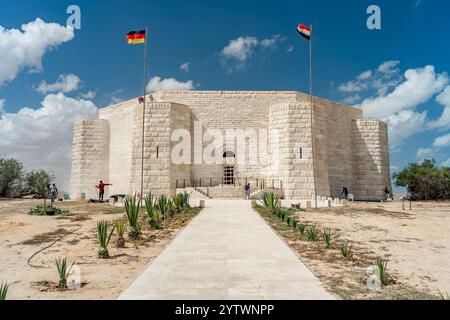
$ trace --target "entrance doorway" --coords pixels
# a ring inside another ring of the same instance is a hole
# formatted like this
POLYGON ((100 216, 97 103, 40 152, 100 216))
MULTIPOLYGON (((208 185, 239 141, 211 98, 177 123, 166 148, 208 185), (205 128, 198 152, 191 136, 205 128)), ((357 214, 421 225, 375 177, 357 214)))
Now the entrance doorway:
POLYGON ((224 184, 227 185, 233 185, 235 184, 234 177, 234 166, 229 165, 225 165, 224 168, 224 184))

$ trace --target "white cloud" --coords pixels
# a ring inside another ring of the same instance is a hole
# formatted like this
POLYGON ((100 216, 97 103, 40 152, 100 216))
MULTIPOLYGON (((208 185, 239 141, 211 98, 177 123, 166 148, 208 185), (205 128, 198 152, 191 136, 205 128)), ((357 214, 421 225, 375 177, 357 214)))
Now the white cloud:
POLYGON ((85 99, 90 100, 96 97, 97 96, 97 92, 93 91, 89 91, 85 93, 82 93, 80 94, 81 98, 85 99))
POLYGON ((426 130, 427 112, 420 113, 409 110, 405 110, 391 116, 385 119, 388 125, 389 131, 389 139, 390 145, 393 149, 397 149, 401 144, 401 142, 407 139, 413 135, 422 132, 426 130))
POLYGON ((67 97, 62 93, 47 95, 42 102, 42 106, 38 109, 22 108, 16 113, 5 113, 0 116, 0 149, 2 153, 18 159, 24 163, 27 168, 41 168, 55 173, 57 183, 63 188, 68 188, 68 184, 70 172, 72 138, 74 122, 81 119, 92 119, 97 117, 97 108, 91 101, 79 100, 67 97))
POLYGON ((440 128, 445 129, 449 129, 450 127, 450 86, 447 86, 445 90, 437 96, 436 100, 437 102, 445 107, 442 114, 438 120, 432 121, 429 123, 429 127, 432 129, 440 128))
POLYGON ((416 108, 418 105, 426 102, 436 94, 440 92, 447 84, 449 80, 446 73, 436 75, 434 66, 429 65, 423 68, 410 69, 405 72, 405 81, 398 85, 392 92, 385 96, 380 96, 372 98, 368 98, 363 101, 360 106, 364 111, 365 116, 369 118, 375 118, 384 119, 401 111, 416 108))
POLYGON ((287 51, 289 53, 294 51, 294 47, 292 45, 290 46, 286 49, 286 53, 287 51))
POLYGON ((180 65, 180 70, 184 71, 185 72, 189 72, 190 68, 190 63, 188 62, 186 62, 180 65))
POLYGON ((443 167, 450 167, 450 158, 448 158, 448 159, 444 161, 441 165, 443 167))
POLYGON ((419 148, 417 151, 417 158, 421 160, 426 159, 434 158, 435 154, 435 149, 431 148, 419 148))
POLYGON ((223 48, 220 54, 221 61, 224 66, 227 67, 230 73, 233 69, 239 69, 245 67, 249 59, 254 55, 257 48, 259 47, 262 49, 269 49, 276 50, 278 42, 282 42, 287 40, 287 38, 280 35, 275 35, 271 38, 269 38, 260 40, 255 37, 251 36, 242 36, 237 38, 230 41, 228 45, 223 48))
POLYGON ((3 112, 4 114, 4 111, 5 99, 0 99, 0 116, 3 112))
POLYGON ((386 61, 379 66, 378 69, 379 72, 387 74, 397 73, 397 69, 396 68, 400 62, 401 61, 395 60, 388 60, 390 61, 386 61))
POLYGON ((46 94, 52 92, 61 92, 66 93, 78 90, 79 86, 80 86, 81 82, 80 78, 74 74, 64 74, 60 75, 55 83, 49 84, 45 81, 41 81, 37 89, 36 90, 42 94, 46 94))
POLYGON ((348 105, 352 105, 360 101, 361 101, 362 97, 358 94, 351 96, 345 98, 341 100, 342 103, 348 105))
POLYGON ((72 27, 67 27, 54 23, 47 23, 38 18, 35 21, 22 25, 21 30, 15 29, 6 29, 0 25, 0 50, 1 54, 0 65, 0 85, 13 80, 21 70, 27 69, 31 72, 39 72, 43 70, 42 59, 46 52, 55 48, 62 44, 71 40, 74 36, 74 32, 72 27))
POLYGON ((149 81, 147 85, 147 89, 149 92, 164 91, 187 90, 192 90, 196 87, 195 86, 194 82, 191 80, 185 82, 181 82, 173 78, 162 79, 161 77, 155 76, 149 81))
POLYGON ((433 147, 439 148, 450 147, 450 133, 443 136, 436 138, 433 144, 433 147))

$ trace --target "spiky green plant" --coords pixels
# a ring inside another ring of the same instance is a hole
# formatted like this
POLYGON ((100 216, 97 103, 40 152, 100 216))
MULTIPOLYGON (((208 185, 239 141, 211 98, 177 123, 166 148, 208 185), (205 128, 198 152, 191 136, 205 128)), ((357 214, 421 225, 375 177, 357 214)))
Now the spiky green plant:
POLYGON ((387 261, 383 261, 381 258, 377 258, 375 262, 376 267, 377 265, 377 270, 378 276, 382 284, 387 284, 388 281, 387 276, 387 261))
POLYGON ((67 287, 67 279, 70 272, 75 262, 75 260, 72 264, 68 270, 67 267, 67 258, 59 258, 55 260, 55 261, 59 277, 59 288, 64 289, 68 288, 67 287))
POLYGON ((181 194, 183 198, 182 207, 182 208, 186 209, 191 207, 190 206, 189 200, 190 202, 191 193, 190 193, 185 192, 181 194))
POLYGON ((6 298, 8 290, 8 284, 6 283, 1 283, 0 288, 0 300, 6 300, 6 298))
POLYGON ((140 199, 138 200, 134 195, 133 197, 127 198, 125 201, 125 208, 129 225, 129 237, 132 239, 138 239, 141 234, 141 230, 140 225, 138 220, 139 218, 139 213, 141 201, 140 199))
POLYGON ((172 202, 175 210, 179 213, 183 209, 184 199, 183 194, 178 194, 172 198, 172 202))
POLYGON ((156 201, 157 207, 162 216, 162 217, 165 221, 167 218, 168 212, 170 208, 170 204, 168 198, 164 195, 160 195, 157 199, 156 201))
POLYGON ((275 193, 271 192, 265 192, 261 194, 262 200, 263 207, 270 210, 275 210, 278 206, 279 202, 279 198, 275 193))
POLYGON ((342 242, 340 246, 340 250, 342 257, 343 257, 348 260, 352 260, 353 256, 351 245, 350 247, 347 242, 342 242))
POLYGON ((297 229, 298 222, 296 221, 298 220, 292 219, 292 227, 295 229, 297 229))
POLYGON ((125 222, 123 218, 119 218, 114 220, 114 227, 117 233, 116 247, 121 248, 125 247, 125 243, 124 234, 126 227, 126 226, 125 222))
POLYGON ((310 241, 314 241, 314 242, 318 240, 319 236, 319 230, 315 227, 311 227, 306 229, 306 238, 310 241))
POLYGON ((297 228, 301 235, 304 235, 306 227, 305 225, 300 223, 297 228))
POLYGON ((443 300, 450 300, 449 294, 446 292, 445 293, 440 291, 439 290, 440 299, 443 300))
POLYGON ((159 212, 156 208, 155 201, 153 197, 154 196, 148 195, 150 196, 145 197, 145 204, 147 215, 147 221, 149 225, 156 229, 159 229, 160 227, 161 214, 159 212))
POLYGON ((322 234, 322 238, 324 242, 325 248, 330 249, 331 247, 332 238, 331 234, 331 230, 327 229, 328 230, 324 230, 322 234))
POLYGON ((107 247, 111 238, 112 235, 115 229, 115 225, 108 234, 108 228, 109 226, 107 221, 102 220, 97 223, 98 238, 99 242, 98 257, 104 259, 109 258, 109 253, 107 247))

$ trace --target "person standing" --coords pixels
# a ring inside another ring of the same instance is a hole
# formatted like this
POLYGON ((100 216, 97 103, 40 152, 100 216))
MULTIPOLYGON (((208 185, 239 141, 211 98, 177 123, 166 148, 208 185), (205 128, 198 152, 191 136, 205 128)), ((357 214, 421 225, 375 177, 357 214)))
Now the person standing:
POLYGON ((103 183, 103 182, 101 179, 99 185, 96 186, 97 189, 99 189, 99 201, 103 203, 104 195, 105 186, 112 186, 112 184, 107 184, 103 183))
POLYGON ((349 191, 348 191, 347 187, 344 186, 342 191, 341 195, 344 195, 346 200, 348 200, 349 191))

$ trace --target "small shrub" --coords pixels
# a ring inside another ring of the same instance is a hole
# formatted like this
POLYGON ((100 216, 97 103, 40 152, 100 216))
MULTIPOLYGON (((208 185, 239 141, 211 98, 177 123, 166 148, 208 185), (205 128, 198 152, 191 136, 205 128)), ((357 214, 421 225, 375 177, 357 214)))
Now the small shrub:
POLYGON ((295 230, 297 227, 298 223, 294 218, 292 222, 292 226, 295 230))
POLYGON ((279 202, 279 198, 278 197, 275 193, 271 192, 265 192, 261 194, 262 200, 263 207, 270 210, 275 210, 278 206, 279 202))
POLYGON ((156 206, 156 202, 151 195, 150 195, 145 198, 145 203, 147 214, 147 221, 151 227, 155 228, 156 229, 160 229, 161 217, 161 213, 157 210, 156 206))
POLYGON ((323 231, 322 236, 324 242, 325 248, 330 249, 331 247, 331 230, 328 229, 323 231))
POLYGON ((107 247, 115 228, 114 225, 108 236, 108 222, 106 221, 99 221, 97 224, 98 237, 99 243, 98 257, 104 259, 109 258, 109 255, 107 247))
POLYGON ((304 224, 298 224, 298 227, 297 228, 301 235, 304 235, 306 227, 304 224))
POLYGON ((69 269, 67 269, 67 258, 59 258, 55 260, 55 262, 57 267, 59 278, 59 282, 58 287, 62 289, 66 289, 67 287, 67 278, 70 272, 73 265, 74 265, 75 261, 74 261, 69 269))
POLYGON ((307 229, 306 230, 306 236, 309 241, 317 241, 319 237, 319 230, 315 227, 311 227, 307 229))
POLYGON ((291 226, 291 218, 290 217, 286 217, 286 223, 289 225, 287 226, 291 226))
POLYGON ((382 284, 386 284, 388 283, 387 274, 386 269, 387 271, 387 261, 385 261, 381 260, 383 259, 377 258, 375 262, 376 267, 377 265, 378 272, 378 276, 382 284))
POLYGON ((172 198, 172 202, 174 207, 177 212, 181 212, 182 208, 183 210, 183 205, 184 199, 182 194, 178 194, 172 198))
POLYGON ((163 220, 166 220, 170 207, 170 203, 168 198, 164 195, 161 195, 157 198, 156 203, 157 209, 158 209, 162 216, 163 220))
POLYGON ((351 246, 349 246, 347 242, 343 243, 345 242, 341 243, 340 248, 341 254, 344 258, 348 260, 352 260, 353 256, 353 255, 352 251, 351 246))
POLYGON ((0 286, 0 300, 6 300, 6 298, 8 290, 8 284, 6 283, 2 283, 0 286))
POLYGON ((125 222, 123 218, 119 218, 114 220, 114 227, 117 233, 116 247, 121 248, 125 247, 125 243, 124 234, 126 226, 125 222))
POLYGON ((140 206, 141 201, 140 200, 138 201, 134 195, 133 197, 125 199, 125 208, 129 225, 129 237, 132 239, 138 239, 141 234, 141 230, 139 222, 138 222, 140 206))
POLYGON ((46 205, 43 206, 39 205, 37 207, 31 208, 29 214, 36 215, 45 215, 50 216, 59 215, 63 213, 64 212, 60 209, 52 206, 46 205))

